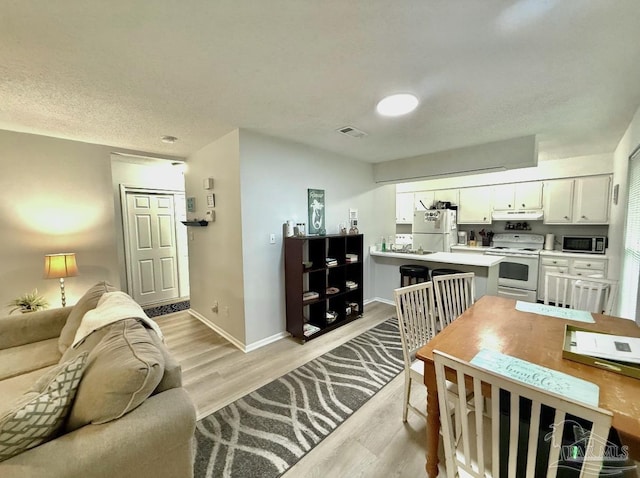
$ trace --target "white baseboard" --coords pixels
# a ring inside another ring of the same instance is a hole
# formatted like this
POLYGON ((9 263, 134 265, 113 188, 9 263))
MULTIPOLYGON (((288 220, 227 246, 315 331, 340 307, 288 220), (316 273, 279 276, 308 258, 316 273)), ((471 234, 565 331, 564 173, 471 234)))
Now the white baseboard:
POLYGON ((223 337, 243 352, 247 353, 258 349, 271 343, 291 335, 287 332, 282 332, 260 340, 247 345, 246 345, 213 323, 197 312, 189 308, 188 312, 208 327, 223 337))
POLYGON ((292 335, 287 332, 281 332, 271 336, 257 341, 247 345, 245 348, 245 352, 250 352, 267 345, 283 338, 290 337, 288 336, 292 335))
POLYGON ((394 306, 395 308, 395 302, 390 300, 378 297, 374 297, 376 298, 370 299, 364 302, 365 306, 367 304, 375 301, 390 305, 394 306))
POLYGON ((210 321, 200 314, 192 309, 189 309, 188 312, 197 319, 227 340, 232 344, 242 351, 246 353, 246 348, 245 344, 240 341, 218 326, 210 321))

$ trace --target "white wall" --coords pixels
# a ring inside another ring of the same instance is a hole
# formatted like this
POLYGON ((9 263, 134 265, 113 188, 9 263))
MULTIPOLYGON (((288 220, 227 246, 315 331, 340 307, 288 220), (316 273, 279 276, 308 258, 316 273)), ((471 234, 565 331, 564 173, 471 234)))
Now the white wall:
POLYGON ((110 155, 113 148, 22 133, 0 131, 0 222, 2 229, 2 256, 0 274, 0 303, 3 307, 8 301, 35 288, 55 307, 60 307, 59 281, 43 279, 44 254, 75 251, 80 275, 66 280, 67 305, 73 305, 87 289, 99 280, 109 280, 116 288, 120 286, 116 248, 110 155))
POLYGON ((245 344, 245 329, 243 271, 243 255, 242 236, 239 141, 239 132, 235 130, 203 148, 188 158, 185 176, 186 197, 196 197, 196 213, 188 213, 189 219, 201 219, 205 217, 207 193, 214 192, 216 199, 216 220, 205 227, 189 227, 189 242, 190 295, 192 310, 241 346, 245 344), (203 188, 203 178, 214 177, 214 190, 208 191, 203 188), (214 313, 211 309, 216 300, 219 305, 219 313, 214 313))
MULTIPOLYGON (((283 225, 288 219, 307 223, 307 188, 326 190, 326 233, 337 233, 339 223, 348 223, 349 208, 359 209, 359 231, 365 235, 365 250, 382 235, 393 234, 395 229, 395 189, 393 185, 379 186, 374 183, 372 165, 320 150, 243 130, 236 130, 202 149, 188 158, 185 179, 187 196, 195 196, 198 209, 195 216, 204 217, 206 193, 202 188, 202 179, 213 176, 216 199, 216 221, 205 228, 190 228, 193 238, 189 242, 191 295, 191 308, 198 315, 223 332, 239 346, 250 349, 283 336, 286 330, 284 281, 283 225), (213 313, 210 308, 217 300, 220 312, 213 313), (269 244, 269 234, 276 234, 276 244, 269 244)), ((369 270, 369 256, 365 253, 365 300, 372 297, 373 285, 369 270)))
MULTIPOLYGON (((638 108, 628 128, 617 147, 614 154, 613 184, 619 184, 619 198, 617 206, 612 204, 609 239, 610 245, 615 244, 618 250, 624 251, 624 235, 628 195, 628 176, 629 156, 640 143, 640 108, 638 108)), ((618 310, 615 315, 638 320, 640 313, 640 290, 636 290, 636 304, 635 311, 632 304, 625 305, 618 301, 618 310)), ((610 267, 621 281, 621 293, 625 286, 622 277, 622 253, 615 257, 615 260, 610 261, 610 267)))

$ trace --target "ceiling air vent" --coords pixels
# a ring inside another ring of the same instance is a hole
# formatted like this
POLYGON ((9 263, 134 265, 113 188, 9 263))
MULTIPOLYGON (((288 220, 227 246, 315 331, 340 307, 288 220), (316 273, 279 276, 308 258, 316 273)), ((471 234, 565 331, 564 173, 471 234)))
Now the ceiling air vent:
POLYGON ((338 132, 342 134, 356 138, 361 138, 368 135, 366 133, 352 126, 346 126, 335 130, 338 132))

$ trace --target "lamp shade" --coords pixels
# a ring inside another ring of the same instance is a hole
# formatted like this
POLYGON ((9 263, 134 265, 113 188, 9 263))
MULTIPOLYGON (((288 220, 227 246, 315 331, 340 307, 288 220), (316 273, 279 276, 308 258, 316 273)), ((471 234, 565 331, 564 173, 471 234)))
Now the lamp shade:
POLYGON ((78 271, 76 262, 75 253, 61 253, 59 254, 49 254, 45 255, 45 261, 44 276, 49 279, 70 277, 78 275, 78 271))

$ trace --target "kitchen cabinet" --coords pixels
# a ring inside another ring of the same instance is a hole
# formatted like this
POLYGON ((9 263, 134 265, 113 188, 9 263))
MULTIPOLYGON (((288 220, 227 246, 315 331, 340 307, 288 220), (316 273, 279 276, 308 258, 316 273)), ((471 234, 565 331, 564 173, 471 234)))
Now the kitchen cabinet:
POLYGON ((577 224, 607 224, 609 220, 610 194, 610 186, 611 180, 610 176, 594 176, 592 177, 577 178, 574 194, 574 222, 577 224))
POLYGON ((412 224, 413 220, 414 204, 414 193, 410 192, 405 192, 401 193, 396 193, 396 224, 412 224))
MULTIPOLYGON (((587 277, 607 277, 607 273, 608 259, 591 255, 580 255, 580 257, 573 257, 567 254, 557 253, 550 255, 542 251, 540 258, 537 299, 543 301, 544 297, 545 274, 548 272, 554 272, 587 277)), ((556 298, 553 293, 556 284, 550 283, 550 301, 555 302, 556 298)))
POLYGON ((611 176, 607 175, 599 176, 572 178, 545 181, 543 190, 544 224, 608 224, 609 220, 611 176))
POLYGON ((415 192, 414 199, 414 210, 418 210, 421 211, 426 209, 430 209, 433 205, 435 200, 435 196, 434 191, 419 191, 415 192))
POLYGON ((355 235, 341 235, 290 237, 285 238, 285 294, 287 331, 293 336, 303 341, 312 339, 362 316, 363 308, 363 234, 355 235))
POLYGON ((544 182, 543 191, 544 216, 543 221, 546 224, 572 224, 573 216, 574 179, 559 179, 544 182))
POLYGON ((478 186, 480 187, 459 188, 458 224, 491 224, 492 220, 491 216, 492 206, 492 187, 488 186, 478 186))
POLYGON ((453 205, 457 205, 459 200, 459 189, 454 189, 434 190, 434 203, 439 201, 444 202, 449 202, 453 205))
POLYGON ((542 199, 543 183, 539 181, 534 182, 514 183, 493 186, 493 210, 511 210, 534 209, 538 209, 542 208, 542 199))

